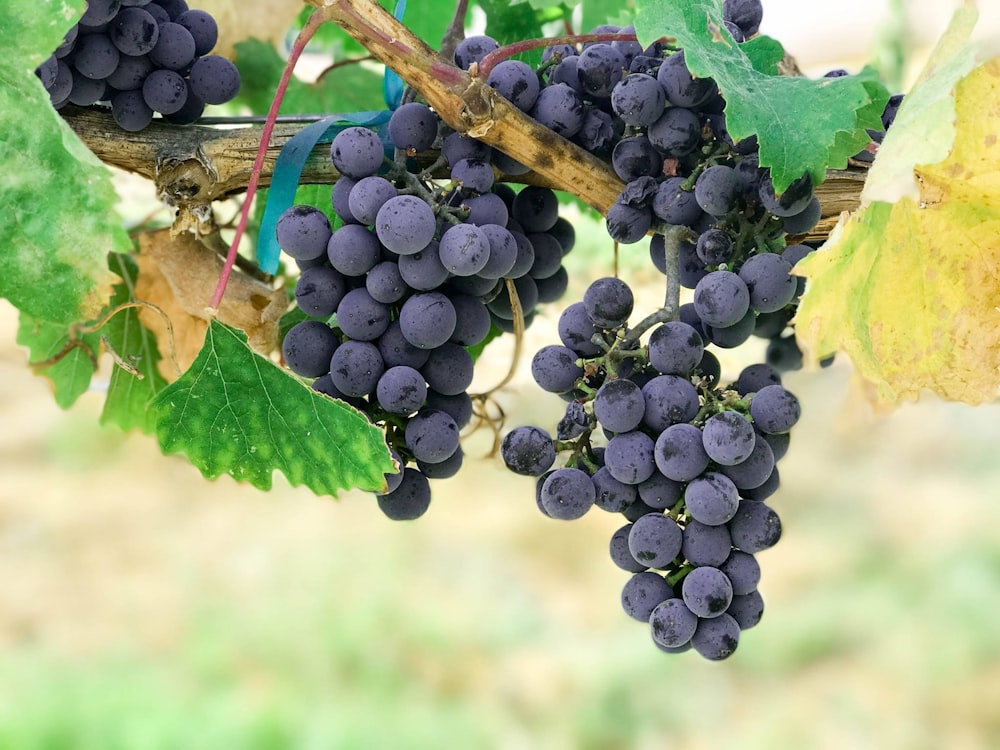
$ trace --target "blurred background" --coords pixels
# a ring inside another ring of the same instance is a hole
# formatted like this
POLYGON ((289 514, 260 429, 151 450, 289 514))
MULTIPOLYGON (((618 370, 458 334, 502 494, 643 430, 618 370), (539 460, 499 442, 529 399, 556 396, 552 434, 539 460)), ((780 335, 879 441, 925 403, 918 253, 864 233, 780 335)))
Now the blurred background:
MULTIPOLYGON (((1000 424, 995 407, 971 408, 928 400, 877 420, 852 391, 849 363, 785 377, 805 406, 772 504, 783 517, 784 539, 761 557, 766 612, 760 626, 743 634, 737 654, 723 663, 661 654, 618 604, 625 575, 607 558, 607 542, 620 520, 597 511, 572 524, 545 520, 535 508, 533 480, 510 475, 489 452, 493 435, 480 432, 465 439, 466 465, 458 478, 437 483, 430 511, 416 523, 389 523, 368 494, 347 492, 338 502, 289 487, 279 474, 267 495, 225 478, 210 483, 182 459, 162 457, 152 439, 99 428, 100 393, 87 394, 68 414, 55 407, 46 382, 28 371, 25 352, 15 346, 16 314, 0 301, 0 690, 0 747, 21 750, 199 748, 685 748, 969 749, 1000 748, 1000 461, 1000 424)), ((949 3, 907 2, 905 34, 889 2, 810 4, 765 0, 765 25, 812 74, 892 53, 892 38, 908 42, 907 81, 947 20, 949 3)), ((524 361, 515 380, 497 396, 511 426, 527 423, 553 426, 563 410, 560 399, 536 392, 524 361)), ((578 299, 589 280, 610 273, 610 242, 599 224, 580 217, 569 296, 578 299)), ((661 282, 640 244, 622 250, 622 275, 636 286, 644 310, 657 305, 661 282)), ((480 362, 476 391, 501 380, 509 362, 509 342, 495 342, 480 362)), ((558 308, 549 307, 529 330, 526 352, 553 341, 558 308)), ((1000 23, 994 6, 976 33, 995 46, 1000 23)), ((729 376, 764 354, 752 348, 723 362, 729 376)), ((150 186, 122 179, 121 186, 141 205, 150 186)))

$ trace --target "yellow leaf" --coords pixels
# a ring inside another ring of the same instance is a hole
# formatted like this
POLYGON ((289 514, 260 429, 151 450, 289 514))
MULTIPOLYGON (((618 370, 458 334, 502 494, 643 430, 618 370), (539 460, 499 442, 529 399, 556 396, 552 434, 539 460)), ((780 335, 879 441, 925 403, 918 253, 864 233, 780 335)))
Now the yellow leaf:
POLYGON ((844 216, 825 246, 796 266, 795 272, 811 279, 795 320, 798 337, 809 356, 819 358, 840 349, 850 356, 860 374, 876 386, 877 400, 884 405, 916 399, 922 389, 930 389, 946 399, 974 404, 995 399, 1000 381, 1000 58, 995 58, 971 72, 956 88, 956 137, 950 154, 943 162, 914 169, 920 192, 919 200, 904 198, 895 203, 874 202, 854 215, 844 216))

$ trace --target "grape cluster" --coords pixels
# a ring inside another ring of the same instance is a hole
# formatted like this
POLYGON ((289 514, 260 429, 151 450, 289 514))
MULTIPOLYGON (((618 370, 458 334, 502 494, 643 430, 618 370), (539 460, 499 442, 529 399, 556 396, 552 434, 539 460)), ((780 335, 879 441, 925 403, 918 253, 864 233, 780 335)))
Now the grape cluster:
POLYGON ((56 109, 71 104, 86 106, 100 102, 110 103, 114 120, 125 130, 138 131, 149 125, 156 111, 171 123, 184 124, 198 120, 207 104, 220 104, 235 98, 240 86, 240 77, 235 65, 224 57, 209 54, 217 41, 218 29, 214 18, 208 12, 189 8, 185 0, 88 0, 86 10, 79 22, 67 33, 61 45, 36 70, 56 109))
POLYGON ((298 305, 310 318, 291 327, 283 341, 283 359, 296 374, 313 380, 314 389, 353 405, 382 427, 400 471, 386 475, 387 490, 378 497, 379 507, 392 519, 407 520, 422 516, 432 499, 428 480, 452 477, 464 461, 458 433, 473 417, 473 402, 468 392, 473 376, 473 358, 467 349, 483 342, 493 328, 512 332, 517 309, 529 325, 537 303, 557 300, 567 288, 567 275, 561 259, 574 247, 574 228, 558 215, 558 201, 551 189, 527 187, 516 194, 506 185, 494 184, 494 164, 506 157, 482 143, 446 130, 434 112, 421 102, 407 102, 394 111, 384 133, 396 159, 388 159, 379 132, 363 127, 348 127, 337 134, 331 145, 331 160, 341 174, 332 191, 333 227, 324 211, 308 205, 292 206, 277 223, 277 242, 302 270, 294 291, 298 305), (435 181, 412 165, 411 157, 438 145, 451 179, 435 181))
POLYGON ((693 649, 710 660, 726 659, 736 649, 740 632, 759 623, 764 603, 757 589, 761 571, 754 555, 776 544, 782 531, 779 517, 765 502, 780 484, 777 463, 789 446, 789 431, 799 419, 800 405, 773 368, 763 363, 745 368, 734 383, 719 387, 719 363, 696 328, 681 320, 660 322, 656 315, 633 330, 626 325, 634 304, 631 289, 617 278, 603 278, 590 285, 582 301, 568 306, 559 319, 560 344, 542 347, 532 359, 531 374, 542 389, 559 394, 569 402, 554 436, 538 426, 516 427, 504 437, 500 451, 507 466, 515 473, 537 477, 536 498, 540 511, 553 519, 576 520, 594 507, 623 515, 627 522, 612 537, 610 549, 614 564, 633 574, 622 590, 622 606, 630 616, 649 623, 654 642, 667 652, 693 649), (567 454, 563 466, 552 469, 560 453, 567 454), (652 329, 646 343, 640 343, 648 325, 652 329))

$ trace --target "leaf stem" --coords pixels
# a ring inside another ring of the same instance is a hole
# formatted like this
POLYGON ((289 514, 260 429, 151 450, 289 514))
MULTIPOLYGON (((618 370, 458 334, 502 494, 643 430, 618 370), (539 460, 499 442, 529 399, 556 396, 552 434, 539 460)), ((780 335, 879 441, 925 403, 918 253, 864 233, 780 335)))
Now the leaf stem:
POLYGON ((265 158, 280 107, 294 72, 294 68, 306 45, 311 39, 324 21, 323 15, 314 11, 307 20, 292 46, 287 62, 270 107, 252 169, 241 215, 216 288, 209 305, 209 312, 214 315, 218 311, 237 257, 239 245, 246 230, 252 202, 255 197, 265 158))

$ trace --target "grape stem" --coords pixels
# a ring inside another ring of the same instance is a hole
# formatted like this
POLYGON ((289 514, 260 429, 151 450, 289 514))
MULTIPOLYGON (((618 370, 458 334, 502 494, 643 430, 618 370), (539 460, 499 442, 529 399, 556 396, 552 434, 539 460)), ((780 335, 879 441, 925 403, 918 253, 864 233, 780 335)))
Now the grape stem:
POLYGON ((274 95, 262 133, 260 142, 253 165, 240 217, 215 291, 209 305, 209 312, 214 316, 218 311, 236 261, 239 245, 246 230, 250 211, 260 178, 264 161, 281 104, 291 80, 296 63, 307 45, 325 20, 321 13, 313 12, 307 20, 294 43, 280 81, 274 95))

